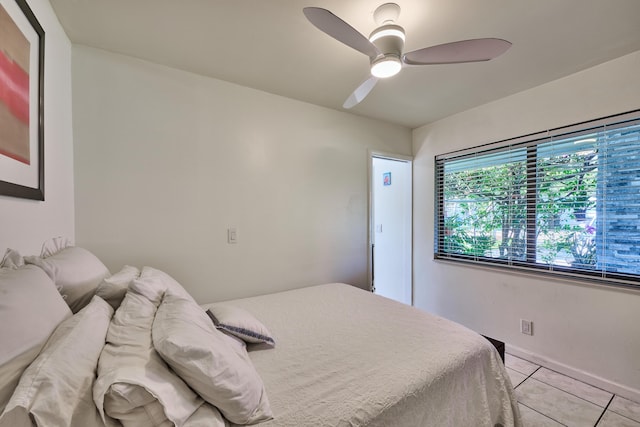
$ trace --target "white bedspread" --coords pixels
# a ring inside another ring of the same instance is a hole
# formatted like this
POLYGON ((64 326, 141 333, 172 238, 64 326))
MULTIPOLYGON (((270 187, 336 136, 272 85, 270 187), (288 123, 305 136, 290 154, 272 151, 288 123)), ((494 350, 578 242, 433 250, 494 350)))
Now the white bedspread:
POLYGON ((263 379, 275 418, 261 426, 315 426, 427 426, 444 427, 521 426, 515 396, 509 378, 496 350, 483 337, 456 323, 343 284, 329 284, 287 292, 231 301, 225 303, 250 311, 270 329, 276 341, 276 348, 249 347, 251 358, 263 379))

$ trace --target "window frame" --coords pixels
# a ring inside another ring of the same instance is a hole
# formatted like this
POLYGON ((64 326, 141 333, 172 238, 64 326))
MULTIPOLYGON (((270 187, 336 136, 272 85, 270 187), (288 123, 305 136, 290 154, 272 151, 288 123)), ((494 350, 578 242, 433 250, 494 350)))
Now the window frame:
POLYGON ((536 261, 536 242, 538 182, 537 170, 538 154, 538 146, 545 143, 618 128, 640 124, 640 109, 526 135, 449 152, 434 157, 434 260, 471 264, 537 274, 550 275, 567 279, 575 279, 640 290, 640 274, 610 272, 605 269, 595 270, 582 269, 552 264, 540 263, 536 261), (526 225, 525 260, 503 259, 475 255, 447 252, 439 247, 444 241, 445 198, 444 191, 444 173, 445 163, 478 155, 484 155, 495 152, 519 149, 526 148, 526 225))

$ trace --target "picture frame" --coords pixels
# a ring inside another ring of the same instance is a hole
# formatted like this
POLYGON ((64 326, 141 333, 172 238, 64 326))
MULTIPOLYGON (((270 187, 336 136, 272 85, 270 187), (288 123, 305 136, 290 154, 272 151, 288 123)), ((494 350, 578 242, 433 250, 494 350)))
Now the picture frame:
POLYGON ((45 33, 37 18, 25 0, 0 0, 0 196, 5 196, 44 201, 44 81, 45 33))

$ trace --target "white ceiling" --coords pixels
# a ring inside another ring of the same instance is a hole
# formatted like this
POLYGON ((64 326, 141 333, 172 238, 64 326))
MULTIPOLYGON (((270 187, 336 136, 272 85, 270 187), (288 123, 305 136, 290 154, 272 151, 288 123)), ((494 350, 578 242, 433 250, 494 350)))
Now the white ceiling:
MULTIPOLYGON (((368 75, 369 65, 367 57, 324 34, 307 21, 302 12, 302 7, 315 6, 328 9, 367 36, 376 27, 371 14, 384 0, 50 0, 71 42, 116 52, 295 99, 340 110, 344 101, 368 75)), ((512 41, 513 47, 500 57, 488 62, 451 65, 438 65, 406 68, 397 76, 380 82, 363 102, 350 111, 356 114, 399 124, 414 128, 441 118, 568 75, 640 49, 640 0, 396 0, 402 9, 398 22, 406 31, 405 51, 470 38, 496 37, 512 41)))

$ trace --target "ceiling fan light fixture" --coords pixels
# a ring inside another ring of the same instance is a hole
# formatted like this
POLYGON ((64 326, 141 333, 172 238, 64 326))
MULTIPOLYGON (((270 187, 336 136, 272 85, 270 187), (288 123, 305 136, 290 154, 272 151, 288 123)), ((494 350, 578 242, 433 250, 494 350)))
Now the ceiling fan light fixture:
POLYGON ((398 73, 402 67, 401 57, 404 45, 405 35, 403 28, 398 25, 392 24, 388 24, 375 29, 371 34, 369 40, 378 50, 381 54, 371 61, 371 74, 376 77, 381 78, 388 78, 398 73))
POLYGON ((400 71, 402 67, 402 63, 399 57, 394 55, 387 55, 373 61, 371 65, 371 73, 374 77, 381 78, 386 78, 391 77, 395 75, 400 71))

